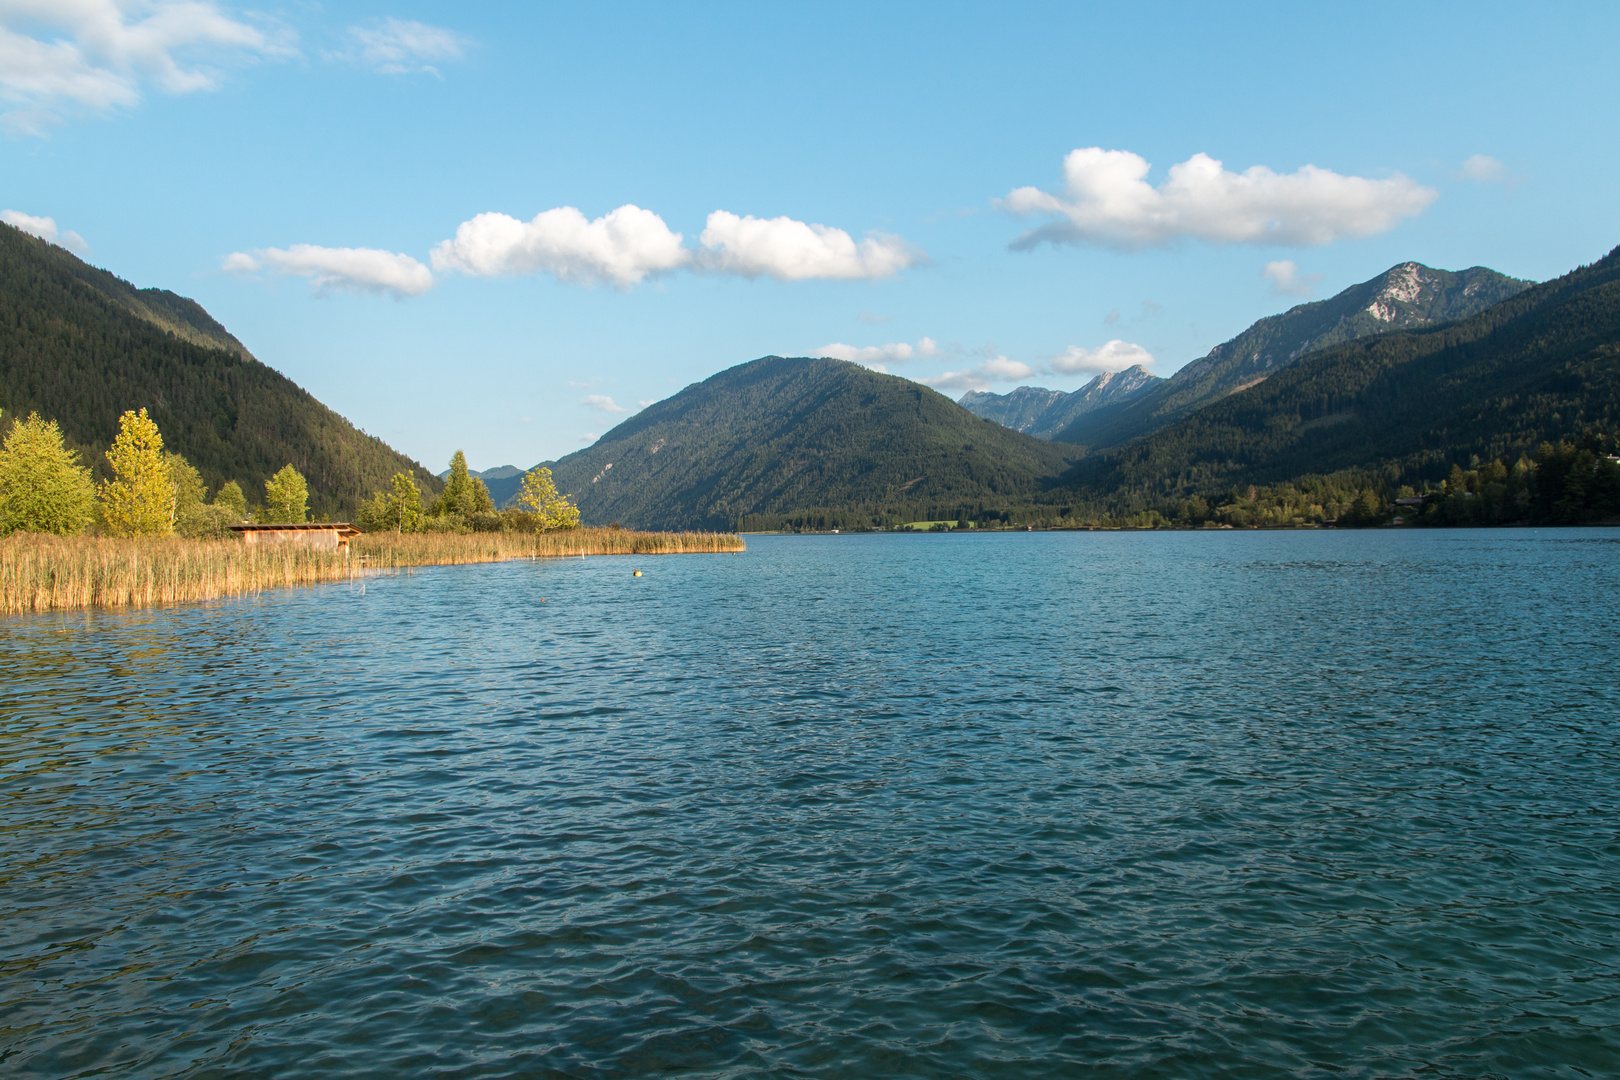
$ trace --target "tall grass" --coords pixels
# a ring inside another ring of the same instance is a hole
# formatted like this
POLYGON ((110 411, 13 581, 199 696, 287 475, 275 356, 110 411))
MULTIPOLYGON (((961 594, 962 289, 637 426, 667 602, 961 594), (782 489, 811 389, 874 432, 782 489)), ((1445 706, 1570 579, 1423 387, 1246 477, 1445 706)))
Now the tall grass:
POLYGON ((737 552, 746 549, 743 540, 734 534, 646 532, 600 528, 581 528, 572 530, 532 534, 510 532, 459 534, 398 534, 383 532, 362 535, 352 542, 354 556, 363 556, 367 566, 382 568, 487 562, 519 558, 576 557, 583 555, 644 555, 737 552))
POLYGON ((248 545, 239 540, 125 539, 18 534, 0 540, 0 613, 20 613, 95 607, 147 607, 249 595, 273 588, 337 581, 374 571, 426 565, 461 564, 519 559, 612 554, 667 554, 742 551, 742 539, 728 534, 648 533, 602 529, 579 529, 568 532, 531 535, 511 533, 415 535, 373 534, 356 538, 352 557, 300 546, 248 545))

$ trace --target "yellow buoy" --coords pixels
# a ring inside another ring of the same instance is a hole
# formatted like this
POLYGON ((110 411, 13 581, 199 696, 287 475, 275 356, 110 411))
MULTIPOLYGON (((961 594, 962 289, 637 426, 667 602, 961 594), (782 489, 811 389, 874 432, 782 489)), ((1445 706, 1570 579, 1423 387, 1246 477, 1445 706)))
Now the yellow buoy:
POLYGON ((642 571, 638 569, 633 572, 633 576, 638 577, 642 576, 642 571))

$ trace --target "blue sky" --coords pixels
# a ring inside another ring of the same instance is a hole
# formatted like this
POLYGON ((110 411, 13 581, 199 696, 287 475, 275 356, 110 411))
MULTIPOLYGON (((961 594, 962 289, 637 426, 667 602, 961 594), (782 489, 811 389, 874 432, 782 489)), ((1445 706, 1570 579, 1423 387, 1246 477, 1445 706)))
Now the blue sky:
POLYGON ((1620 65, 1620 8, 1612 4, 1103 5, 929 4, 294 4, 272 8, 203 1, 0 0, 0 209, 128 279, 194 296, 257 354, 353 421, 437 470, 460 447, 476 468, 557 458, 678 388, 760 355, 841 352, 959 396, 969 386, 1077 388, 1099 370, 1141 360, 1166 375, 1262 317, 1412 259, 1451 270, 1479 264, 1539 281, 1620 245, 1620 146, 1612 72, 1620 65))

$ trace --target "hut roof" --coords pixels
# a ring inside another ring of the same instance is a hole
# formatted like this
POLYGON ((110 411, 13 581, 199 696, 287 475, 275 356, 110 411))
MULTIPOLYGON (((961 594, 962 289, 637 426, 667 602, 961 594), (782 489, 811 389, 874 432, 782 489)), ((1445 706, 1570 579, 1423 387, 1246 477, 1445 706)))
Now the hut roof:
POLYGON ((298 523, 246 523, 227 526, 231 531, 239 533, 267 531, 315 530, 334 531, 340 536, 347 537, 361 535, 363 531, 347 522, 333 523, 318 523, 300 522, 298 523))

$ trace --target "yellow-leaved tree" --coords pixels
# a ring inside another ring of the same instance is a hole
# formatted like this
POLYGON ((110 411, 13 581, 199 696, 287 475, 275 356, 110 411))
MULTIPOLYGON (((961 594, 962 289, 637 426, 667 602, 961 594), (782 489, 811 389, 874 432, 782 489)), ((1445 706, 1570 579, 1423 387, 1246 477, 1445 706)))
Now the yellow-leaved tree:
POLYGON ((80 532, 94 516, 95 488, 88 469, 80 465, 77 453, 66 448, 58 425, 33 413, 13 426, 0 452, 0 534, 21 530, 66 535, 80 532))
POLYGON ((537 467, 525 474, 522 488, 518 497, 518 505, 524 512, 536 515, 537 519, 536 526, 542 530, 569 529, 577 527, 580 522, 580 512, 571 500, 570 496, 559 494, 549 468, 537 467))
POLYGON ((163 536, 172 532, 176 506, 176 489, 157 426, 143 407, 139 412, 127 411, 120 416, 120 431, 106 455, 115 477, 101 484, 99 494, 101 513, 106 530, 113 536, 163 536))

